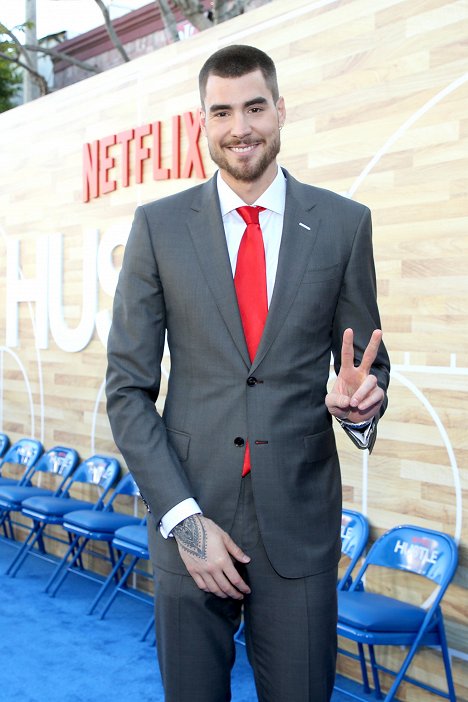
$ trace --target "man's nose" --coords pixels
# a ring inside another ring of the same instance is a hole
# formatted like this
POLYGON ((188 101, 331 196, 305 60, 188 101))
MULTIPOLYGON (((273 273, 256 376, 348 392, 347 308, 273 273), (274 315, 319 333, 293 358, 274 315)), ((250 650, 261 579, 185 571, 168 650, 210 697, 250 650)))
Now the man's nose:
POLYGON ((241 139, 251 133, 251 129, 250 122, 247 115, 243 111, 238 113, 234 113, 231 128, 231 134, 237 138, 241 139))

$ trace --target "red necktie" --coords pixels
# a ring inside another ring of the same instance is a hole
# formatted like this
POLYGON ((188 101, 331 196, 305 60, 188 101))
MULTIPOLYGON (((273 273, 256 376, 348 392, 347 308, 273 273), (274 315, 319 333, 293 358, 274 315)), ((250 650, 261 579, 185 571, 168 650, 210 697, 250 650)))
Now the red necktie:
MULTIPOLYGON (((247 225, 239 247, 234 281, 238 303, 240 313, 250 360, 253 361, 262 335, 268 311, 265 256, 263 238, 259 222, 259 213, 265 209, 261 207, 245 206, 236 209, 247 225)), ((250 449, 247 441, 244 460, 242 476, 246 475, 251 469, 250 460, 250 449)))

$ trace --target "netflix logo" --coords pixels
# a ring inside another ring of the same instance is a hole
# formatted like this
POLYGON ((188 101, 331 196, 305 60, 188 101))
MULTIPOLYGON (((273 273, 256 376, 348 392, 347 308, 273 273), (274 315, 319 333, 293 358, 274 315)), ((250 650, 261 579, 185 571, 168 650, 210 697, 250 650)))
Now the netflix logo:
POLYGON ((130 183, 141 184, 145 177, 150 177, 154 180, 183 179, 191 177, 193 172, 199 178, 206 178, 199 143, 201 131, 198 112, 189 112, 173 116, 169 123, 157 121, 120 132, 83 145, 83 201, 86 202, 121 188, 129 187, 130 183), (162 145, 163 130, 170 130, 170 153, 163 153, 162 145), (143 169, 146 161, 151 162, 151 169, 143 169), (184 154, 182 150, 182 143, 186 144, 184 154))

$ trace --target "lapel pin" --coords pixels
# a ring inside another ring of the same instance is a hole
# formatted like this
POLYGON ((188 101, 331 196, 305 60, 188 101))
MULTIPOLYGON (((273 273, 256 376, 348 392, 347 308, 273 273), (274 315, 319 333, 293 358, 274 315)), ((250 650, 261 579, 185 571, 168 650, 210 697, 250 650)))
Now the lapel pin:
POLYGON ((299 222, 299 226, 303 227, 304 228, 309 231, 311 230, 311 228, 303 223, 301 222, 299 222))

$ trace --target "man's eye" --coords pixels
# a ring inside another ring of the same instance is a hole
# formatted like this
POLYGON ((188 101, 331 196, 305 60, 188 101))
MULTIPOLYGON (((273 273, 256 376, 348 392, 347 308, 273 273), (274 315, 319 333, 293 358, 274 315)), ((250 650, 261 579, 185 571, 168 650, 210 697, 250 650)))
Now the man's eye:
POLYGON ((252 107, 251 110, 251 112, 255 113, 259 113, 262 112, 262 108, 258 107, 252 107))
POLYGON ((219 112, 215 113, 215 117, 222 117, 220 118, 227 116, 228 113, 224 111, 223 112, 219 112))

